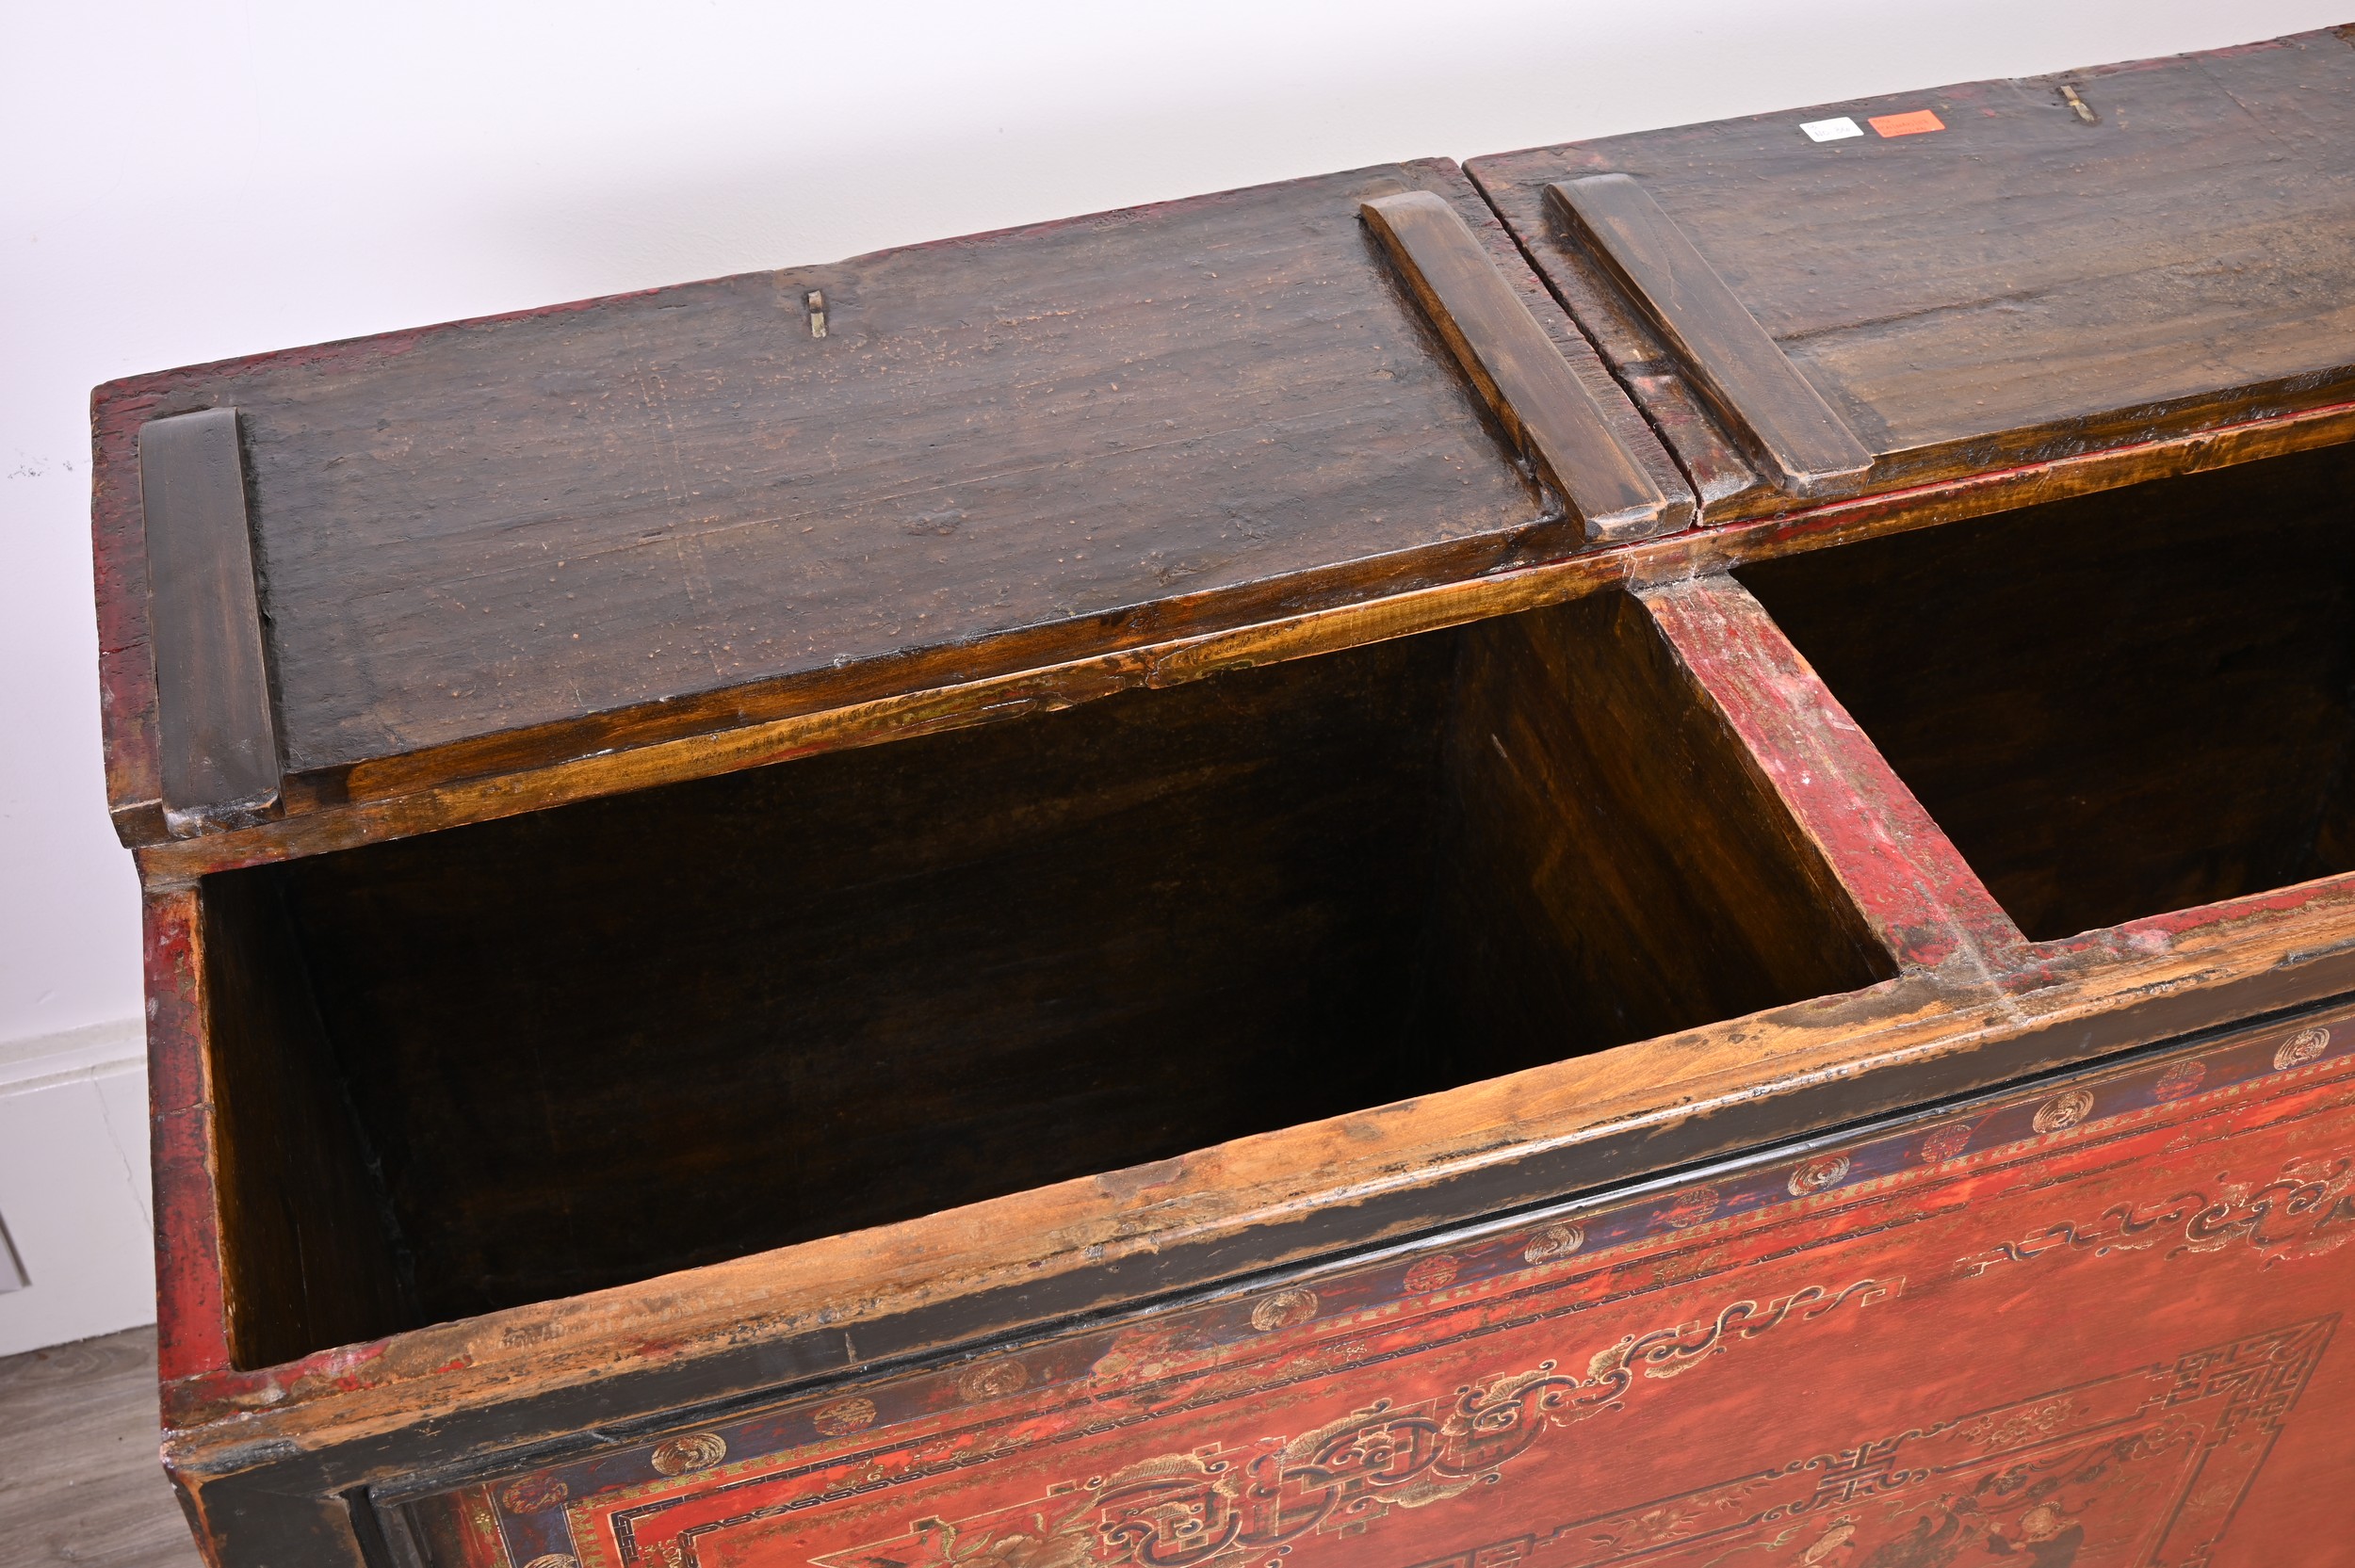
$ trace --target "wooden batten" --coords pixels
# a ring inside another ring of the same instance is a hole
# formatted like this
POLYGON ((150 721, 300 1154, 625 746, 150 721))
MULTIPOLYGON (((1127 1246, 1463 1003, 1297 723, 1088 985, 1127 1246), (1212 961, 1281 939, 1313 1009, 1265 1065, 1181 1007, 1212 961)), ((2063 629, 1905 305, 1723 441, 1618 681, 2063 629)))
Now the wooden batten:
POLYGON ((1558 213, 1576 224, 1728 428, 1755 457, 1775 488, 1796 499, 1831 498, 1863 489, 1873 457, 1759 324, 1638 181, 1617 173, 1548 185, 1548 199, 1558 213))
POLYGON ((1642 538, 1688 526, 1693 515, 1689 496, 1665 494, 1612 433, 1593 396, 1581 384, 1524 303, 1502 278, 1456 209, 1431 192, 1416 191, 1365 202, 1360 208, 1459 362, 1480 388, 1488 404, 1584 524, 1587 541, 1600 543, 1642 538))
POLYGON ((236 408, 216 408, 151 421, 138 431, 138 457, 154 652, 163 812, 172 833, 185 837, 209 829, 249 825, 271 813, 280 801, 281 765, 247 509, 247 480, 236 408))

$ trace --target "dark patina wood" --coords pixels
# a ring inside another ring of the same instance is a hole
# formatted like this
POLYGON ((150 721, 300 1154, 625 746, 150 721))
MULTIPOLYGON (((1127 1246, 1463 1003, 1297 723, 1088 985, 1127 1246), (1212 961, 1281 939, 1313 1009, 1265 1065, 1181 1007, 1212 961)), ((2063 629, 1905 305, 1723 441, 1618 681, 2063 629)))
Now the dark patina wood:
POLYGON ((1460 364, 1546 480, 1565 496, 1593 542, 1623 541, 1681 528, 1692 520, 1690 498, 1681 491, 1672 501, 1613 435, 1602 412, 1453 206, 1426 190, 1367 201, 1360 208, 1460 364))
POLYGON ((2355 373, 2355 251, 2347 240, 2345 190, 2355 165, 2355 48, 2331 31, 2250 47, 2032 79, 1979 83, 1474 159, 1467 166, 1693 476, 1708 521, 1765 515, 1795 504, 1709 409, 1705 387, 1578 232, 1549 209, 1549 186, 1605 173, 1630 175, 1874 456, 1873 489, 1933 483, 2001 466, 2347 399, 2355 373), (1869 121, 1925 110, 1941 129, 1886 137, 1869 121), (1847 117, 1865 134, 1816 143, 1801 125, 1847 117))
POLYGON ((1730 433, 1751 453, 1771 484, 1787 495, 1809 499, 1852 493, 1862 485, 1873 457, 1776 345, 1639 183, 1623 174, 1604 174, 1547 186, 1548 200, 1558 216, 1574 225, 1730 433))
POLYGON ((162 805, 175 832, 250 822, 279 803, 281 768, 248 522, 245 475, 235 408, 219 408, 148 422, 138 433, 138 447, 147 565, 154 606, 156 682, 167 696, 159 704, 162 805))
POLYGON ((2260 167, 2216 94, 2265 104, 2343 73, 2321 36, 2209 57, 1925 94, 1904 134, 1785 146, 1800 116, 1551 151, 1475 166, 1600 358, 1452 165, 1421 163, 119 384, 101 393, 98 523, 112 788, 146 882, 166 1461, 219 1568, 846 1568, 992 1561, 1003 1568, 1454 1568, 1502 1563, 2299 1560, 2347 1457, 2355 1367, 2332 1348, 2355 1222, 2355 856, 2348 451, 2337 318, 2289 298, 2347 251, 2328 104, 2293 105, 2239 208, 2200 211, 2197 244, 2270 246, 2264 274, 2200 275, 2153 210, 2260 167), (162 832, 154 660, 164 626, 126 462, 138 427, 236 404, 289 759, 282 816, 162 832), (1934 195, 1988 228, 1924 269, 1760 216, 1927 214, 1934 195), (1994 225, 2017 168, 2101 198, 2096 234, 2146 245, 2140 274, 2065 234, 1994 225), (1588 193, 1592 229, 1544 213, 1553 184, 1588 193))
POLYGON ((2339 447, 2193 478, 2135 487, 1742 570, 1750 585, 2028 933, 2045 939, 2355 869, 2355 449, 2339 447))
MULTIPOLYGON (((122 469, 139 422, 190 408, 237 405, 243 428, 292 811, 718 731, 1491 572, 1584 548, 1584 528, 1531 477, 1358 217, 1364 201, 1422 189, 1452 203, 1575 379, 1657 498, 1684 493, 1675 467, 1454 167, 1433 162, 1341 174, 775 273, 763 273, 118 382, 98 394, 97 535, 111 572, 140 536, 122 469), (804 299, 825 296, 827 333, 812 334, 804 299)), ((110 721, 125 732, 152 723, 152 659, 134 600, 107 639, 110 721)), ((154 753, 118 742, 112 788, 119 817, 137 842, 154 753)), ((1604 529, 1625 527, 1625 476, 1598 489, 1604 529)))

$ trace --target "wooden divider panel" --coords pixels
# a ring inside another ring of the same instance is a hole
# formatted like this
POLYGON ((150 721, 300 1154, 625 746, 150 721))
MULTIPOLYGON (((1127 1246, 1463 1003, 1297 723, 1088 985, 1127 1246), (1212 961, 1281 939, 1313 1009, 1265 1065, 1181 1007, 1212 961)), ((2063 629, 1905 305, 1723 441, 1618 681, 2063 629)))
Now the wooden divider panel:
POLYGON ((1756 599, 1729 575, 1671 580, 1639 589, 1637 595, 1699 689, 1714 704, 1752 765, 1763 773, 1791 819, 1817 849, 1871 926, 1905 963, 1925 967, 1961 963, 1963 984, 2006 964, 2025 940, 1953 845, 1756 599))

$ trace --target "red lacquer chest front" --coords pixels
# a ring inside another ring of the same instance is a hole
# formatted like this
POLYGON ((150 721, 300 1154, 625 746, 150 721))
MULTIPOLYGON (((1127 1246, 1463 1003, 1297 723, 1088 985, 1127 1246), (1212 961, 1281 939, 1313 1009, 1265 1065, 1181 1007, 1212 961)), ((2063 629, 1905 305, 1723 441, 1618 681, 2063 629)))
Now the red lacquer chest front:
POLYGON ((1541 1210, 1368 1258, 836 1393, 735 1413, 705 1426, 410 1501, 407 1521, 447 1560, 479 1568, 567 1556, 592 1568, 636 1562, 885 1568, 962 1564, 1566 1564, 2066 1562, 2162 1564, 2293 1560, 2330 1533, 2355 1359, 2331 1353, 2350 1282, 2343 1247, 2355 1237, 2355 1071, 2347 1012, 2327 1011, 2005 1093, 1592 1204, 1541 1210))

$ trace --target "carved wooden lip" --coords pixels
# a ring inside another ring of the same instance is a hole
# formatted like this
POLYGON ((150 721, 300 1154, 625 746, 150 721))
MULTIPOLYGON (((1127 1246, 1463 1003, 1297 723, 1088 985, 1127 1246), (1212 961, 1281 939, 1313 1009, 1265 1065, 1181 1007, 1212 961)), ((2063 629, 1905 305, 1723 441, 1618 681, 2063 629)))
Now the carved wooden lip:
POLYGON ((1620 284, 1728 424, 1752 450, 1784 494, 1811 499, 1850 495, 1862 487, 1873 461, 1871 453, 1775 343, 1681 231, 1634 178, 1614 172, 1547 186, 1548 198, 1557 213, 1585 235, 1620 284))
POLYGON ((1647 476, 1608 428, 1600 410, 1520 299, 1495 269, 1461 216, 1444 199, 1427 191, 1411 191, 1363 202, 1359 210, 1489 407, 1584 524, 1589 542, 1610 542, 1648 537, 1690 525, 1696 509, 1689 494, 1670 498, 1647 476))

